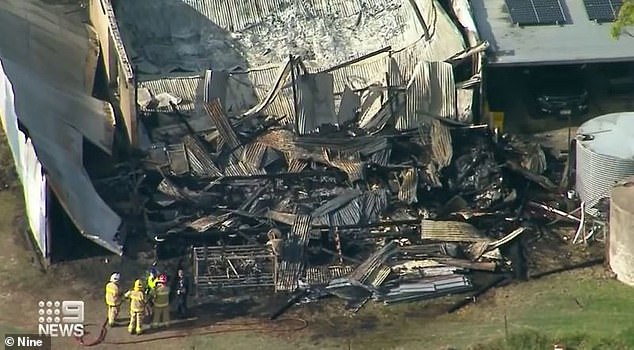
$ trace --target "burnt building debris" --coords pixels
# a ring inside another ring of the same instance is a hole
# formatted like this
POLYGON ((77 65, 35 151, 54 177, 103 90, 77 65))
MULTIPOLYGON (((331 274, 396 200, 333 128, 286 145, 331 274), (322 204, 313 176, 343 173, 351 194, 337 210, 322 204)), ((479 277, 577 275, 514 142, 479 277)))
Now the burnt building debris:
POLYGON ((145 197, 142 217, 148 237, 161 248, 187 246, 194 266, 194 280, 198 295, 209 295, 222 289, 259 287, 278 292, 304 291, 295 301, 307 302, 334 295, 346 300, 349 309, 356 310, 369 300, 390 304, 465 292, 479 286, 478 273, 508 273, 525 262, 508 247, 526 232, 534 232, 531 221, 524 220, 533 214, 533 201, 558 195, 552 179, 561 175, 540 146, 506 136, 493 135, 487 127, 474 126, 430 114, 402 116, 404 105, 388 107, 400 99, 392 93, 378 105, 372 118, 355 102, 356 108, 332 105, 333 89, 317 87, 333 81, 301 70, 301 60, 292 58, 290 71, 297 73, 288 83, 302 96, 296 99, 297 114, 273 119, 262 110, 231 116, 217 97, 202 104, 211 128, 201 132, 186 127, 188 115, 175 105, 172 115, 180 114, 178 132, 155 134, 143 161, 143 179, 135 193, 145 197))

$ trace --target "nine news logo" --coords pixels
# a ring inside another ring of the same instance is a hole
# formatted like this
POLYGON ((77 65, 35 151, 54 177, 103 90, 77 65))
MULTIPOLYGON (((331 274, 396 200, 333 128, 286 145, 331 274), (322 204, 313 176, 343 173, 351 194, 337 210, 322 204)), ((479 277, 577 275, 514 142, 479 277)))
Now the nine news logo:
POLYGON ((84 334, 84 301, 39 301, 38 306, 39 306, 38 331, 39 335, 44 335, 52 337, 82 337, 84 334))

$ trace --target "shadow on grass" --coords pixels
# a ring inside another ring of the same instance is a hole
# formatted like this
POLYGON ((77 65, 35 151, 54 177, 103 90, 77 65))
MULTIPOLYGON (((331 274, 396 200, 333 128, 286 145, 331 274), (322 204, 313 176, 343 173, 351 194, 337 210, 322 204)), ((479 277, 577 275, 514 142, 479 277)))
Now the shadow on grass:
POLYGON ((531 331, 513 334, 508 337, 508 340, 500 339, 489 343, 476 345, 469 349, 476 350, 531 350, 554 349, 556 344, 561 344, 565 350, 625 350, 634 348, 634 328, 630 328, 622 332, 615 337, 598 337, 586 334, 580 334, 558 337, 553 337, 537 332, 531 331))

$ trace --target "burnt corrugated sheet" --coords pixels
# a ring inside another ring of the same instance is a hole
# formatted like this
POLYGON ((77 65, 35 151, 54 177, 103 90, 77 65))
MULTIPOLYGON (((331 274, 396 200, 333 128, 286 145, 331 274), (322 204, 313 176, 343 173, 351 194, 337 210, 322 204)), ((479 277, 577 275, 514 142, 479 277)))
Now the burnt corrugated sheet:
MULTIPOLYGON (((288 5, 288 1, 282 0, 249 0, 239 1, 223 0, 219 1, 205 0, 181 0, 225 30, 233 32, 238 32, 255 25, 271 14, 282 10, 288 5)), ((365 8, 381 8, 386 6, 381 1, 377 0, 365 0, 362 2, 353 2, 330 0, 309 0, 297 4, 296 6, 301 6, 315 16, 330 17, 334 15, 338 17, 348 17, 353 16, 359 13, 365 8)))
POLYGON ((399 200, 407 204, 412 204, 417 202, 418 178, 418 174, 416 168, 410 168, 402 171, 402 176, 403 178, 399 188, 398 197, 399 200))
POLYGON ((277 264, 276 269, 275 280, 275 287, 276 291, 294 291, 298 287, 298 283, 301 276, 302 275, 303 265, 301 262, 289 261, 282 260, 277 264))
MULTIPOLYGON (((267 98, 271 90, 275 85, 280 77, 280 70, 285 66, 279 66, 275 65, 240 73, 232 73, 228 82, 228 94, 231 98, 231 103, 237 111, 243 112, 259 103, 267 98)), ((295 109, 293 105, 293 93, 290 85, 281 90, 264 109, 261 113, 278 117, 287 117, 282 120, 282 124, 291 123, 294 119, 295 109)), ((289 77, 279 83, 285 85, 290 83, 289 77)))
POLYGON ((362 180, 365 178, 364 172, 365 164, 360 162, 335 159, 337 160, 330 160, 329 163, 330 165, 339 169, 347 174, 349 179, 353 183, 357 181, 362 180))
POLYGON ((343 192, 336 197, 328 201, 313 211, 312 216, 315 217, 319 217, 323 215, 328 214, 344 206, 357 197, 361 196, 362 191, 358 189, 351 189, 343 192))
POLYGON ((326 73, 320 73, 316 74, 306 74, 299 77, 296 82, 297 101, 298 105, 296 120, 298 129, 300 135, 308 134, 317 130, 320 126, 328 124, 333 125, 337 124, 337 118, 335 110, 333 87, 333 75, 326 73))
MULTIPOLYGON (((174 96, 181 98, 182 102, 178 106, 179 110, 186 113, 190 113, 196 111, 196 103, 202 102, 202 85, 204 82, 204 77, 198 76, 178 77, 167 77, 159 79, 138 82, 138 88, 146 88, 155 96, 161 93, 168 93, 174 96)), ((154 108, 148 108, 141 106, 139 108, 140 112, 171 111, 171 107, 162 109, 154 108)))
POLYGON ((360 128, 369 131, 377 131, 382 129, 392 116, 389 102, 383 92, 379 91, 372 91, 363 98, 359 111, 358 124, 360 128))
POLYGON ((186 135, 183 140, 187 153, 188 162, 192 173, 197 176, 211 176, 215 177, 222 176, 222 172, 220 170, 215 164, 209 153, 204 148, 197 139, 190 135, 186 135))
POLYGON ((388 166, 391 155, 391 148, 387 148, 377 152, 373 154, 370 158, 371 162, 375 164, 383 166, 388 166))
POLYGON ((364 156, 369 156, 375 153, 388 148, 389 144, 386 137, 366 137, 364 136, 352 138, 341 138, 321 136, 307 136, 299 138, 293 141, 295 145, 308 149, 321 149, 325 148, 336 153, 342 153, 346 155, 353 155, 357 153, 364 156))
POLYGON ((278 0, 246 0, 242 1, 224 0, 181 0, 220 27, 230 32, 235 32, 240 31, 259 22, 263 18, 271 14, 280 10, 280 6, 285 2, 278 0))
POLYGON ((392 270, 389 266, 385 265, 381 265, 379 268, 374 270, 363 283, 373 287, 377 288, 383 284, 391 274, 392 270))
POLYGON ((450 221, 421 220, 421 238, 423 239, 450 242, 491 242, 491 240, 485 236, 476 228, 472 225, 464 222, 450 221))
POLYGON ((298 173, 304 170, 307 166, 307 162, 301 159, 299 159, 293 158, 288 161, 288 172, 291 173, 298 173))
POLYGON ((311 266, 306 269, 305 276, 305 281, 308 285, 313 286, 323 286, 328 285, 331 280, 345 276, 353 271, 353 266, 311 266))
POLYGON ((362 201, 360 197, 357 197, 344 206, 339 209, 334 211, 327 215, 328 219, 328 223, 330 227, 345 226, 360 224, 362 215, 361 216, 362 201))
POLYGON ((281 291, 291 291, 297 288, 299 279, 303 273, 304 248, 308 244, 311 222, 311 215, 296 215, 290 232, 288 236, 284 241, 284 245, 282 259, 278 265, 276 277, 276 290, 281 291))
POLYGON ((344 125, 354 120, 356 116, 358 110, 360 106, 360 98, 359 94, 355 93, 350 87, 346 85, 344 90, 342 94, 341 100, 339 104, 337 115, 337 120, 340 125, 344 125))
POLYGON ((431 133, 432 158, 437 166, 437 170, 439 171, 448 166, 451 162, 453 155, 452 137, 448 126, 445 125, 440 121, 436 119, 432 122, 431 133))
POLYGON ((375 223, 380 221, 380 216, 383 211, 387 208, 388 204, 388 190, 383 188, 376 188, 378 189, 373 189, 365 193, 363 197, 364 207, 364 212, 365 218, 368 223, 375 223))
POLYGON ((470 123, 474 122, 473 113, 473 109, 475 92, 474 88, 459 88, 456 93, 457 103, 457 120, 466 123, 470 123))
POLYGON ((342 93, 347 85, 354 90, 364 89, 372 85, 386 86, 386 76, 388 69, 389 55, 386 51, 366 58, 353 64, 342 66, 330 71, 334 79, 334 89, 335 93, 342 93))
POLYGON ((336 168, 346 173, 350 181, 354 182, 365 178, 364 170, 365 168, 365 163, 357 160, 342 159, 342 157, 335 156, 329 155, 331 154, 325 148, 323 153, 325 161, 331 166, 336 168))
POLYGON ((223 111, 219 100, 217 98, 211 102, 204 105, 206 111, 209 116, 219 132, 220 136, 229 147, 233 150, 239 148, 241 144, 227 117, 226 116, 223 111))
POLYGON ((224 171, 225 176, 244 176, 259 175, 263 175, 267 173, 264 170, 255 168, 249 164, 243 162, 239 160, 234 157, 231 157, 229 163, 224 171))
POLYGON ((390 241, 389 243, 376 251, 367 259, 356 268, 347 278, 361 283, 366 285, 379 279, 378 275, 382 277, 385 271, 383 265, 389 258, 398 253, 398 247, 394 241, 390 241))
POLYGON ((296 215, 290 234, 298 238, 298 242, 302 247, 308 244, 309 235, 311 226, 311 215, 296 215))
POLYGON ((407 91, 404 97, 405 101, 405 113, 397 117, 396 124, 396 128, 399 130, 413 129, 420 126, 430 117, 439 117, 455 119, 456 113, 456 92, 452 65, 444 62, 431 62, 421 61, 414 70, 412 78, 408 81, 407 91))
POLYGON ((251 143, 244 147, 243 152, 241 157, 241 161, 250 165, 256 169, 258 169, 261 167, 264 156, 267 149, 267 146, 261 143, 255 142, 251 143))

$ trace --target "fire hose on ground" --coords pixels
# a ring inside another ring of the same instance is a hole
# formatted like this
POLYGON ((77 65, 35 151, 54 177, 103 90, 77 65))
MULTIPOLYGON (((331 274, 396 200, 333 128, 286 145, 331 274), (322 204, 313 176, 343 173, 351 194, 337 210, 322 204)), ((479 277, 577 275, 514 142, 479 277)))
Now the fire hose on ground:
POLYGON ((285 332, 298 331, 305 329, 309 324, 306 320, 299 318, 286 318, 273 321, 265 319, 250 322, 228 323, 221 322, 212 325, 196 327, 183 332, 177 332, 165 335, 152 337, 145 337, 133 340, 123 341, 115 341, 111 342, 105 341, 108 331, 108 323, 107 318, 102 325, 97 338, 91 341, 86 340, 85 337, 76 338, 79 344, 87 347, 94 346, 101 344, 120 345, 124 345, 145 343, 163 340, 195 336, 251 331, 285 332), (285 323, 296 323, 296 326, 281 328, 272 325, 279 325, 285 323))

